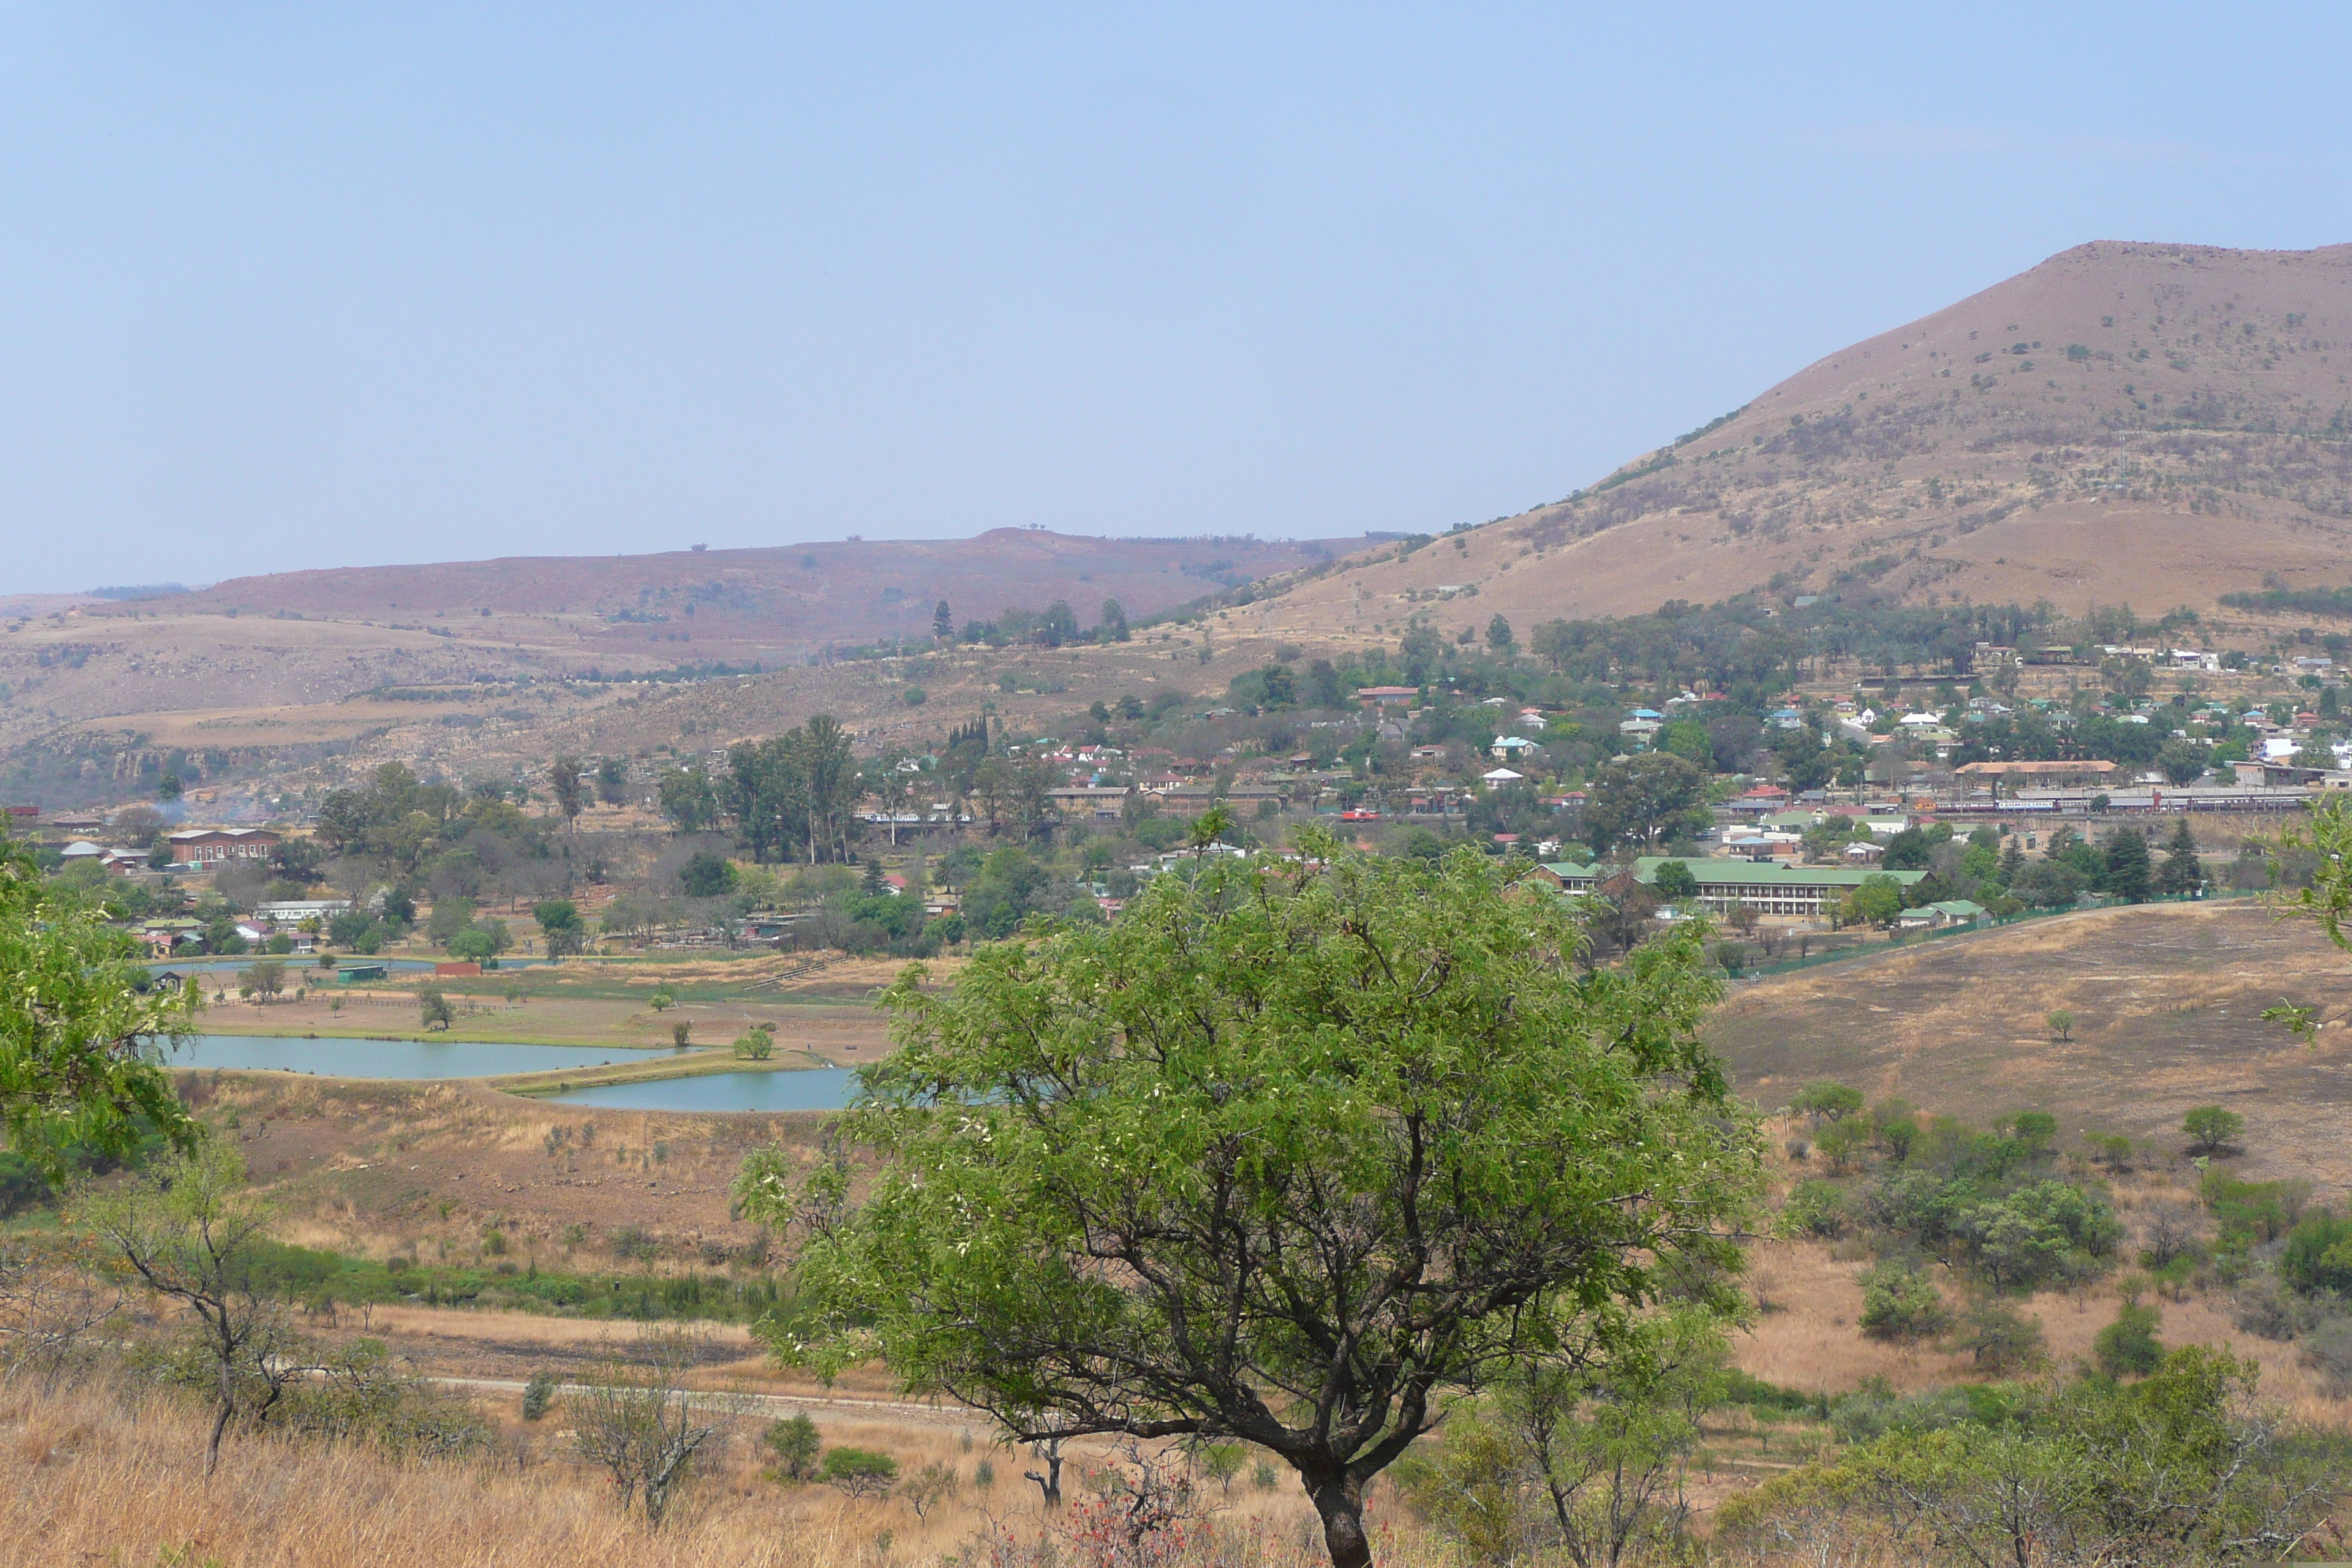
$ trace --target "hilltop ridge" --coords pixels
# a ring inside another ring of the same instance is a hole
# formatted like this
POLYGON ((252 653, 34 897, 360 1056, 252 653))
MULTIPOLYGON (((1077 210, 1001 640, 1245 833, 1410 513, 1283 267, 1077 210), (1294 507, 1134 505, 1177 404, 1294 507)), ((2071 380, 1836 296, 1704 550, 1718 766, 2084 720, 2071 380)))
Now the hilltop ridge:
POLYGON ((687 641, 713 645, 713 657, 750 657, 754 649, 795 657, 828 644, 929 637, 935 606, 945 599, 961 619, 990 617, 1008 604, 1036 609, 1065 599, 1090 624, 1104 600, 1118 598, 1130 616, 1146 616, 1253 578, 1322 561, 1360 541, 1278 542, 1239 536, 1135 539, 1068 535, 1038 529, 997 528, 963 540, 844 540, 736 549, 679 548, 641 554, 499 558, 467 562, 310 570, 234 578, 167 599, 90 607, 95 615, 244 613, 342 620, 446 615, 568 616, 598 646, 618 657, 651 645, 687 641))

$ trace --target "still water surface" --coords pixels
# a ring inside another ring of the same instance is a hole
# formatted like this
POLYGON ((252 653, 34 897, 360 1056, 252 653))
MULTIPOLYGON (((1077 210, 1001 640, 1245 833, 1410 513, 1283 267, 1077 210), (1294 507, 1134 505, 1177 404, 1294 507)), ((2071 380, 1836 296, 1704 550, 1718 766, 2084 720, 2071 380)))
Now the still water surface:
POLYGON ((698 1111, 782 1111, 840 1110, 850 1103, 857 1089, 852 1068, 730 1072, 589 1088, 545 1097, 556 1103, 652 1110, 698 1111))

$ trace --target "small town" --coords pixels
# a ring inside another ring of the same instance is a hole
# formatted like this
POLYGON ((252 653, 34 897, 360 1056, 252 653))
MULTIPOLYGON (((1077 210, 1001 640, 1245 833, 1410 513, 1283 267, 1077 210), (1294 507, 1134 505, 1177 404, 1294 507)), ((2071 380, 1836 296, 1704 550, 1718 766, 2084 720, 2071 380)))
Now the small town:
POLYGON ((9 32, 0 626, 0 1568, 2234 1568, 2352 1565, 2352 11, 1973 8, 510 6, 21 8, 9 32))

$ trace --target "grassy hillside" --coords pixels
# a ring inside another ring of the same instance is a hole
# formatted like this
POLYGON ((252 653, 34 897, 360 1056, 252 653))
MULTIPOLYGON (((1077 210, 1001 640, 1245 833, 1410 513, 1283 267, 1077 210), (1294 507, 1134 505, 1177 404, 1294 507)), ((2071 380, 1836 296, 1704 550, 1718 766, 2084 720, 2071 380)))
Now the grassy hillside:
POLYGON ((2043 1110, 2060 1117, 2062 1142, 2076 1150, 2085 1131, 2122 1134, 2177 1150, 2182 1114, 2194 1104, 2223 1103, 2246 1118, 2242 1173, 2260 1180, 2305 1176, 2340 1195, 2352 1182, 2352 964, 2301 922, 2280 924, 2256 905, 2126 906, 1906 949, 1737 988, 1708 1029, 1745 1091, 1768 1106, 1785 1105, 1808 1081, 1837 1079, 1873 1096, 1896 1095, 1979 1123, 2017 1110, 2043 1110), (2258 1015, 2284 997, 2315 1007, 2327 1023, 2308 1048, 2258 1015), (2075 1015, 2070 1040, 2058 1040, 2044 1019, 2058 1008, 2075 1015))
POLYGON ((2085 244, 1932 315, 1841 350, 1756 395, 1737 412, 1634 460, 1559 503, 1471 531, 1453 548, 1390 562, 1376 551, 1281 601, 1279 630, 1392 626, 1447 587, 1476 586, 1478 597, 1439 600, 1436 620, 1448 633, 1501 612, 1520 626, 1543 618, 1647 611, 1670 599, 1706 601, 1775 583, 1790 594, 1870 586, 1913 601, 2053 602, 2070 613, 2126 601, 2148 613, 2187 604, 2210 611, 2221 594, 2258 587, 2267 574, 2293 587, 2342 582, 2352 503, 2352 246, 2302 252, 2254 252, 2168 245, 2085 244))

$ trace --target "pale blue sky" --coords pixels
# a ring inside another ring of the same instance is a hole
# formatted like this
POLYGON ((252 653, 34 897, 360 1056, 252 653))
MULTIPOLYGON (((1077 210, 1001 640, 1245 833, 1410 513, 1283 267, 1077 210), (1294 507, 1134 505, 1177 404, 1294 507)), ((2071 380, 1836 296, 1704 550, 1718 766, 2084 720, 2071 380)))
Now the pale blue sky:
POLYGON ((1840 345, 1930 310, 2091 237, 2294 248, 2352 239, 2348 14, 2340 7, 1975 6, 1945 22, 1909 7, 1134 7, 380 6, 0 5, 0 589, 54 589, 340 563, 950 534, 1034 522, 1075 531, 1314 535, 1448 526, 1556 498, 1840 345))

